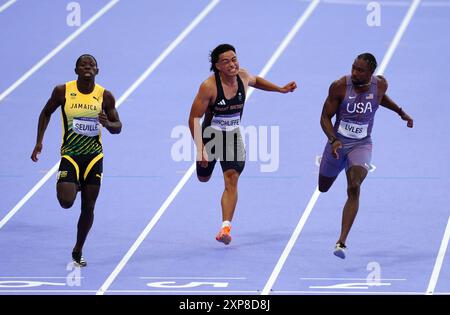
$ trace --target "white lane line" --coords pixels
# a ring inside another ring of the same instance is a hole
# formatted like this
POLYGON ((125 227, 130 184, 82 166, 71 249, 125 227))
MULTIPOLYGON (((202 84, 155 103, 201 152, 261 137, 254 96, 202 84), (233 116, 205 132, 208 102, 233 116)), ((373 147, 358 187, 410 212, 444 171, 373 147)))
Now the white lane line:
POLYGON ((76 293, 93 293, 96 291, 94 290, 4 290, 0 289, 0 294, 9 293, 18 293, 22 294, 31 293, 67 293, 71 294, 76 293))
POLYGON ((221 0, 212 0, 205 8, 189 25, 163 52, 137 80, 133 84, 122 96, 117 102, 121 103, 152 73, 171 52, 178 46, 197 25, 201 22, 220 1, 221 0))
MULTIPOLYGON (((322 0, 322 4, 335 5, 347 5, 362 6, 366 6, 370 3, 375 2, 372 0, 322 0)), ((394 1, 390 0, 388 1, 375 1, 382 7, 406 7, 410 5, 412 1, 394 1)), ((450 2, 446 1, 428 1, 421 4, 422 7, 433 8, 450 8, 450 2)), ((312 0, 297 0, 304 2, 309 2, 312 0)))
POLYGON ((421 6, 426 7, 450 7, 450 2, 436 1, 428 1, 430 2, 425 2, 421 4, 421 6))
MULTIPOLYGON (((316 8, 320 2, 320 0, 313 0, 309 5, 302 15, 297 21, 283 41, 275 52, 271 57, 261 72, 259 76, 264 77, 268 73, 274 64, 278 59, 290 43, 294 38, 298 32, 311 15, 316 8)), ((251 89, 252 91, 255 89, 251 89)))
MULTIPOLYGON (((288 256, 289 255, 315 204, 320 194, 317 186, 316 189, 312 196, 297 225, 281 256, 278 261, 261 294, 264 295, 268 295, 280 273, 282 268, 286 261, 288 256)), ((383 59, 380 67, 377 72, 377 74, 382 74, 391 60, 392 56, 400 41, 416 9, 420 2, 420 0, 414 0, 406 14, 389 47, 388 50, 383 59)))
MULTIPOLYGON (((370 3, 375 1, 372 0, 322 0, 321 3, 327 5, 340 5, 347 6, 345 5, 356 6, 366 6, 370 3)), ((407 0, 401 1, 397 1, 390 0, 386 1, 377 1, 375 2, 381 6, 408 6, 409 2, 407 0)), ((296 1, 307 2, 311 2, 311 0, 298 0, 296 1)))
MULTIPOLYGON (((124 93, 118 100, 116 104, 117 109, 121 105, 132 92, 136 90, 139 86, 173 50, 204 17, 216 5, 217 5, 220 0, 213 0, 190 24, 160 55, 145 71, 124 93), (189 32, 185 31, 189 29, 189 32)), ((0 229, 14 216, 27 201, 31 198, 59 168, 59 160, 52 168, 16 205, 0 222, 0 229)))
MULTIPOLYGON (((67 279, 67 276, 63 277, 41 277, 35 277, 33 276, 29 277, 23 276, 19 276, 21 277, 0 277, 0 279, 67 279)), ((70 277, 73 278, 79 278, 81 279, 85 277, 70 277)))
MULTIPOLYGON (((333 280, 340 281, 365 281, 368 279, 366 278, 299 278, 302 280, 307 280, 305 281, 314 280, 321 280, 326 281, 330 280, 335 281, 333 280)), ((376 280, 385 281, 404 281, 408 279, 395 279, 381 278, 376 280)))
POLYGON ((286 261, 302 230, 320 194, 317 186, 316 188, 294 231, 278 261, 267 282, 265 286, 262 291, 261 295, 268 295, 280 273, 286 261))
MULTIPOLYGON (((372 0, 322 0, 322 4, 331 5, 345 5, 362 6, 366 6, 370 3, 376 2, 372 0)), ((388 1, 375 1, 382 7, 406 7, 410 5, 411 1, 394 1, 390 0, 388 1)), ((450 2, 446 1, 429 1, 421 3, 421 7, 438 8, 446 8, 450 7, 450 2)), ((303 2, 309 2, 312 0, 297 0, 303 2)))
MULTIPOLYGON (((367 1, 347 0, 323 0, 324 3, 328 4, 349 5, 362 5, 366 6, 370 3, 375 1, 367 1)), ((408 6, 409 2, 405 1, 377 1, 375 2, 381 6, 408 6)))
POLYGON ((41 180, 22 198, 7 214, 0 222, 0 229, 18 212, 21 208, 46 182, 58 169, 59 165, 58 161, 52 168, 51 170, 47 172, 41 180))
MULTIPOLYGON (((216 294, 220 293, 229 294, 238 294, 242 293, 251 294, 255 294, 260 293, 256 290, 203 290, 144 290, 108 290, 108 293, 166 293, 164 294, 183 293, 187 294, 194 293, 205 293, 209 294, 213 293, 216 294)), ((22 294, 31 293, 69 293, 67 294, 76 293, 94 293, 98 290, 0 290, 0 294, 9 293, 18 293, 22 294)))
POLYGON ((186 294, 195 293, 202 293, 211 294, 211 293, 215 294, 222 293, 227 294, 240 293, 255 294, 260 293, 256 290, 108 290, 108 293, 163 293, 172 295, 175 293, 182 293, 186 294))
MULTIPOLYGON (((144 240, 169 206, 194 172, 196 167, 196 162, 194 162, 182 178, 145 228, 128 251, 96 294, 100 295, 104 294, 115 279, 131 258, 140 245, 144 240)), ((315 8, 319 2, 319 0, 315 0, 309 7, 286 36, 283 41, 274 53, 258 75, 258 76, 262 77, 266 75, 287 46, 306 19, 304 17, 306 13, 310 12, 312 7, 315 8)), ((246 99, 250 97, 254 89, 249 89, 246 99)))
POLYGON ((426 293, 426 294, 430 295, 434 294, 434 292, 439 276, 443 263, 447 248, 449 243, 450 237, 450 217, 449 217, 445 231, 438 254, 429 283, 426 293))
POLYGON ((188 180, 193 173, 195 169, 195 162, 185 174, 159 209, 148 224, 144 229, 113 271, 108 277, 101 287, 97 292, 97 295, 103 295, 108 289, 112 283, 128 262, 141 244, 159 220, 165 211, 188 180))
POLYGON ((139 277, 139 279, 169 279, 188 280, 233 280, 245 280, 248 278, 242 277, 164 277, 159 276, 155 277, 139 277))
POLYGON ((43 58, 24 74, 16 81, 3 92, 0 95, 0 103, 11 93, 25 81, 43 66, 59 52, 66 46, 79 36, 83 32, 97 20, 101 17, 115 5, 120 1, 118 0, 112 0, 93 16, 85 23, 81 26, 74 32, 43 58))
POLYGON ((0 7, 0 13, 2 13, 4 11, 18 0, 11 0, 7 2, 0 7))
POLYGON ((378 68, 377 74, 383 74, 393 55, 400 41, 410 22, 416 10, 420 3, 420 0, 414 0, 407 12, 389 47, 387 53, 386 53, 382 62, 378 68))

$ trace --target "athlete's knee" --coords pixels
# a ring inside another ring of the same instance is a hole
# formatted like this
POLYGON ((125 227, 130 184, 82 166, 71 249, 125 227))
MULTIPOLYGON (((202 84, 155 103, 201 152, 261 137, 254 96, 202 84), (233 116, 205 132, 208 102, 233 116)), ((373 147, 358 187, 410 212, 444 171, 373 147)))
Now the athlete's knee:
POLYGON ((326 177, 322 175, 319 175, 318 186, 319 191, 323 193, 327 192, 329 190, 333 183, 335 179, 335 177, 326 177))
POLYGON ((240 174, 236 171, 232 170, 234 171, 228 171, 224 173, 225 184, 225 188, 228 190, 233 190, 237 189, 238 182, 239 176, 240 174))
POLYGON ((198 175, 197 177, 200 182, 208 182, 210 180, 211 176, 200 176, 198 175))
POLYGON ((331 185, 326 185, 322 183, 319 182, 318 188, 321 193, 325 193, 326 192, 330 189, 331 185))
POLYGON ((58 200, 62 208, 67 209, 71 208, 72 207, 74 203, 74 199, 68 198, 65 196, 58 196, 58 200))
POLYGON ((62 182, 64 183, 58 183, 57 186, 57 198, 62 208, 63 208, 67 209, 72 207, 76 198, 77 192, 77 188, 76 184, 72 183, 68 183, 62 182))
POLYGON ((348 185, 347 190, 348 197, 357 198, 359 197, 360 193, 360 188, 361 184, 359 182, 355 181, 354 182, 350 182, 348 185))

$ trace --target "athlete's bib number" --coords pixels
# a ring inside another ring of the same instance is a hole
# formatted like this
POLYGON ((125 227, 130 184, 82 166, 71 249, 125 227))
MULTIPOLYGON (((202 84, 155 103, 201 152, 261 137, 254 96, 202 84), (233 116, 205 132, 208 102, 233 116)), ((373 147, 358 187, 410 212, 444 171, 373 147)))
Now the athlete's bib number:
POLYGON ((223 116, 215 116, 212 118, 211 125, 214 129, 228 131, 233 130, 239 127, 240 125, 240 114, 235 114, 237 115, 223 116))
POLYGON ((338 132, 340 134, 346 137, 354 139, 362 139, 366 137, 367 136, 368 128, 368 124, 361 124, 363 125, 347 122, 345 121, 341 121, 339 125, 338 132))
POLYGON ((99 135, 99 126, 98 119, 96 118, 81 117, 77 117, 73 119, 73 131, 78 134, 90 137, 93 137, 99 135))

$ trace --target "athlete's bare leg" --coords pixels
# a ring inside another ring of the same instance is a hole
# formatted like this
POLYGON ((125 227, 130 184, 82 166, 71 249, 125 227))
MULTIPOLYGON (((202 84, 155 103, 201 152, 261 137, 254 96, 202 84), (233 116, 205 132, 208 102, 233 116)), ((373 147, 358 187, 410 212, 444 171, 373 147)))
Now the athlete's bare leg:
POLYGON ((240 175, 236 170, 231 169, 224 172, 225 189, 223 193, 221 201, 222 211, 222 217, 223 221, 231 221, 233 217, 238 197, 238 192, 237 188, 238 184, 238 180, 240 175))
POLYGON ((99 185, 86 185, 82 187, 81 194, 81 201, 82 203, 81 208, 81 212, 78 223, 77 228, 77 241, 73 249, 74 252, 81 253, 84 244, 87 236, 92 226, 94 219, 94 209, 97 198, 99 193, 100 187, 99 185))
POLYGON ((348 235, 358 211, 359 205, 360 187, 366 176, 368 172, 364 167, 360 166, 351 166, 346 173, 347 177, 347 192, 348 198, 344 206, 342 220, 341 233, 337 243, 345 244, 348 235))

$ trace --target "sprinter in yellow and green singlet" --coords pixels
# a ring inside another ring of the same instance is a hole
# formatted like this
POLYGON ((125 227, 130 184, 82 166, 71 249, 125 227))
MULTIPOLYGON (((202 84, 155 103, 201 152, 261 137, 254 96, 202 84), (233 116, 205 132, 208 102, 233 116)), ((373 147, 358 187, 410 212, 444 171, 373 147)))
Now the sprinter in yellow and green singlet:
POLYGON ((77 58, 75 72, 78 76, 77 80, 55 87, 50 98, 43 109, 39 117, 36 145, 30 158, 35 162, 39 161, 37 156, 41 153, 44 134, 52 115, 57 108, 61 106, 63 133, 61 149, 61 160, 58 173, 57 190, 57 197, 61 207, 66 208, 72 207, 78 192, 81 191, 81 212, 77 227, 77 240, 72 252, 72 258, 76 266, 83 267, 88 265, 82 255, 82 249, 94 219, 94 208, 99 192, 102 178, 103 158, 101 135, 102 126, 114 135, 121 132, 122 124, 115 106, 115 100, 112 93, 95 83, 95 78, 99 71, 96 59, 91 55, 85 54, 77 58))

